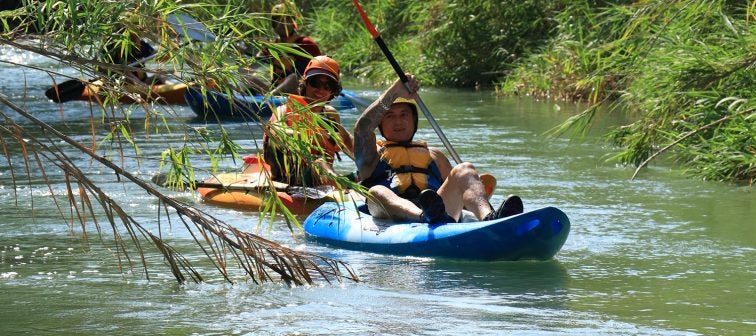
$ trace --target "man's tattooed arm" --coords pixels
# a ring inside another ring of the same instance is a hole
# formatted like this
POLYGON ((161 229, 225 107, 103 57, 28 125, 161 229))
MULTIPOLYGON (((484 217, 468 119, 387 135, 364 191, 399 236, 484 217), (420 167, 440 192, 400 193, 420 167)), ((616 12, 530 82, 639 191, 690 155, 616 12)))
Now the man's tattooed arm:
POLYGON ((355 161, 361 178, 367 178, 373 171, 379 161, 379 156, 376 144, 376 140, 375 131, 379 126, 386 111, 390 109, 395 99, 399 97, 414 99, 419 88, 419 83, 414 75, 406 74, 408 80, 407 84, 397 80, 375 101, 362 113, 356 122, 354 130, 354 149, 355 161), (408 86, 412 92, 408 91, 408 86))
POLYGON ((355 162, 362 179, 367 178, 378 163, 379 157, 376 145, 376 138, 375 131, 378 127, 387 109, 395 99, 394 95, 388 91, 383 94, 375 101, 360 115, 355 124, 354 131, 354 148, 355 162))

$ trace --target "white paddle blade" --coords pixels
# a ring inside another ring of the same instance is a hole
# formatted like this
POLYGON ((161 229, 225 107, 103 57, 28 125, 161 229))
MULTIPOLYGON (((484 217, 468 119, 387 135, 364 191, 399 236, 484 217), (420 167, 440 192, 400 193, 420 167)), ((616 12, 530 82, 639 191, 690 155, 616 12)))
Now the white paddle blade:
POLYGON ((214 41, 217 37, 211 32, 201 23, 190 16, 185 14, 171 14, 167 17, 167 21, 178 35, 182 35, 189 40, 205 42, 214 41))

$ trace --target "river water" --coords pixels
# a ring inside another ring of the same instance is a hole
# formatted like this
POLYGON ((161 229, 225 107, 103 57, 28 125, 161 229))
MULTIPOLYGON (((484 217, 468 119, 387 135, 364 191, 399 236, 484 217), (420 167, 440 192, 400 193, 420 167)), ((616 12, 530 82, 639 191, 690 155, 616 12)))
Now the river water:
MULTIPOLYGON (((495 98, 491 93, 425 88, 421 96, 464 161, 474 162, 480 171, 493 173, 500 181, 492 202, 497 205, 507 193, 521 195, 527 209, 556 205, 568 215, 573 227, 564 247, 553 260, 542 262, 479 262, 391 256, 342 250, 307 242, 299 231, 292 235, 282 220, 258 226, 258 214, 220 208, 200 203, 192 193, 166 192, 240 228, 297 248, 345 261, 357 272, 362 282, 291 288, 278 284, 228 283, 208 265, 181 224, 163 225, 163 236, 199 264, 206 283, 178 285, 159 255, 147 252, 151 276, 148 281, 138 263, 124 274, 120 273, 109 225, 103 223, 102 245, 94 227, 87 227, 88 243, 82 239, 82 229, 64 205, 62 218, 39 174, 15 176, 20 183, 14 196, 11 173, 4 153, 0 166, 0 335, 93 334, 250 335, 499 335, 752 335, 756 329, 756 237, 754 226, 756 199, 751 188, 689 179, 675 165, 662 161, 643 171, 636 180, 629 181, 634 169, 605 162, 612 149, 599 136, 608 127, 622 122, 623 115, 604 115, 587 136, 579 140, 546 137, 543 133, 580 110, 570 103, 540 102, 527 98, 495 98)), ((51 84, 49 75, 0 62, 0 91, 19 105, 73 137, 91 143, 90 115, 100 116, 100 111, 81 101, 58 105, 46 100, 42 92, 51 84)), ((148 178, 159 170, 156 158, 170 144, 179 144, 187 127, 219 128, 196 120, 188 107, 154 107, 170 116, 171 132, 144 134, 144 111, 132 105, 132 125, 143 160, 125 159, 127 170, 148 178)), ((114 181, 113 174, 81 157, 82 169, 147 227, 158 230, 157 202, 145 193, 114 181)), ((251 152, 260 133, 254 124, 224 124, 242 147, 251 152)), ((3 48, 0 59, 68 72, 48 60, 3 48)), ((66 189, 59 172, 51 165, 47 172, 54 193, 61 196, 66 189)), ((440 142, 426 122, 421 122, 418 136, 441 148, 440 142)), ((354 83, 348 87, 367 97, 377 97, 379 90, 354 83)), ((19 150, 10 148, 16 175, 24 171, 19 150)), ((354 110, 341 113, 345 123, 352 126, 358 112, 354 110)), ((2 111, 21 124, 32 125, 3 105, 2 111)), ((337 170, 348 172, 354 164, 348 160, 337 163, 337 170)), ((194 163, 198 168, 209 168, 209 161, 198 157, 194 163)), ((94 128, 100 142, 107 129, 94 128)), ((232 172, 237 166, 228 161, 222 167, 232 172)))

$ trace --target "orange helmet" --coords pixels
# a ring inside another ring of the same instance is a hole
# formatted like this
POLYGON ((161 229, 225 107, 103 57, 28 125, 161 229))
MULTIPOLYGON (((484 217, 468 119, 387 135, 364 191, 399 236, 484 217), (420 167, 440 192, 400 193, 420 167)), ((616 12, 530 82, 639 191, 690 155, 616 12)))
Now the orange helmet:
POLYGON ((333 79, 338 83, 340 83, 340 68, 338 63, 333 59, 324 55, 320 55, 322 56, 317 56, 310 60, 304 71, 304 78, 306 79, 312 76, 317 75, 325 75, 333 79))

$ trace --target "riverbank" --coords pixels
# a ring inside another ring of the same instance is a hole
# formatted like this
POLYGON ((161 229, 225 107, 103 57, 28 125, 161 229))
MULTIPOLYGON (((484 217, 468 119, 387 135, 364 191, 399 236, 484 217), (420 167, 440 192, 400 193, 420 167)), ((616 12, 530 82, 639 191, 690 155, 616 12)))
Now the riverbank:
MULTIPOLYGON (((382 36, 406 70, 417 74, 425 84, 462 87, 483 87, 496 83, 498 94, 537 97, 541 99, 589 102, 591 106, 557 130, 556 135, 567 132, 576 137, 603 113, 628 113, 632 122, 608 131, 606 140, 618 148, 609 158, 626 166, 645 167, 660 154, 676 161, 695 178, 752 185, 756 180, 756 131, 752 121, 756 108, 756 74, 753 70, 756 64, 752 48, 756 34, 755 18, 747 3, 718 0, 687 2, 647 1, 526 1, 500 6, 498 2, 481 0, 459 6, 447 1, 436 1, 414 4, 365 3, 367 13, 377 22, 382 36)), ((393 81, 394 74, 378 48, 371 43, 367 33, 343 36, 343 29, 363 32, 360 20, 338 20, 335 26, 331 18, 354 17, 354 8, 347 2, 324 4, 313 9, 309 28, 333 53, 345 61, 344 69, 359 77, 382 83, 393 81)))

